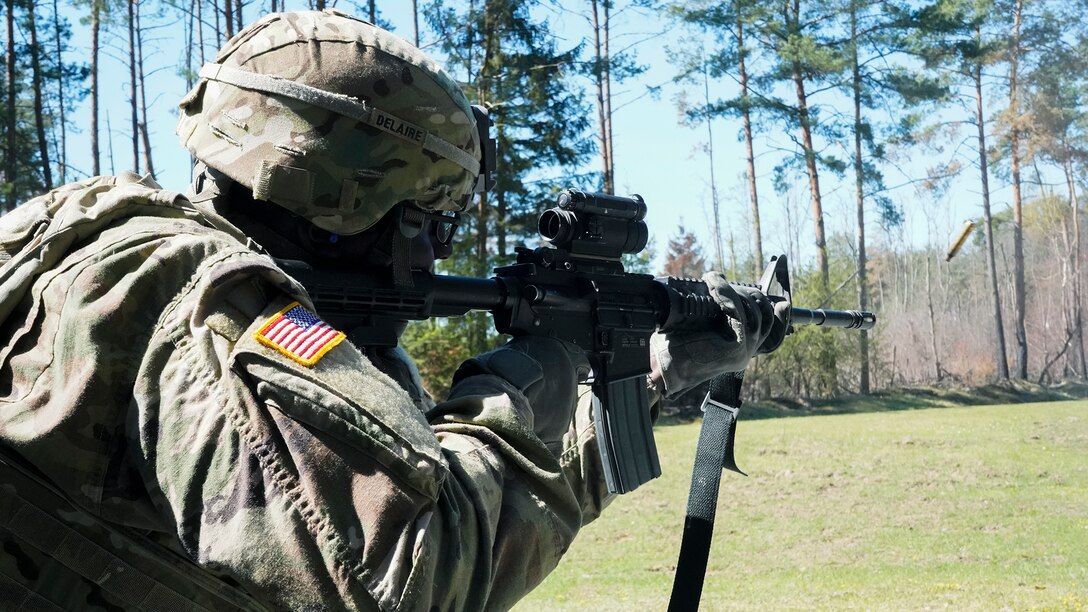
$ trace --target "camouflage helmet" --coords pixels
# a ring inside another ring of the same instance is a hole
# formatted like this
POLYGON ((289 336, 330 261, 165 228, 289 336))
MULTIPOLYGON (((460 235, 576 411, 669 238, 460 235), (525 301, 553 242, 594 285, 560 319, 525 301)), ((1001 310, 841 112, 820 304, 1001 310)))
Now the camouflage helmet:
POLYGON ((472 108, 457 85, 438 65, 406 41, 374 25, 334 10, 270 14, 238 33, 200 73, 201 80, 180 103, 181 116, 176 130, 183 144, 198 160, 252 190, 255 199, 270 201, 331 232, 348 235, 366 230, 402 201, 412 201, 426 210, 462 210, 478 184, 482 146, 472 108))

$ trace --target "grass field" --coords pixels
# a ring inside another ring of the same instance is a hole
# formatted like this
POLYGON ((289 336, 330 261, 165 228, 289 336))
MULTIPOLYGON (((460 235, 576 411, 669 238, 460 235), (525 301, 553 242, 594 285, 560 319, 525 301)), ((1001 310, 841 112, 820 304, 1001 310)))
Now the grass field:
MULTIPOLYGON (((737 460, 751 477, 725 473, 702 610, 866 609, 1088 610, 1088 401, 936 409, 744 421, 738 427, 737 460)), ((603 518, 585 528, 555 572, 516 610, 665 610, 678 550, 698 424, 658 427, 657 434, 663 477, 614 502, 603 518)))

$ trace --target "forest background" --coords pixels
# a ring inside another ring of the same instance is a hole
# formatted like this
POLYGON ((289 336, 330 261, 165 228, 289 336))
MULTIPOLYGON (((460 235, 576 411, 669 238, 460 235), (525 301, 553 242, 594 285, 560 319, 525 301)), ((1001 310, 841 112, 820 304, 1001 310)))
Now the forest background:
MULTIPOLYGON (((338 8, 389 28, 440 60, 474 102, 490 107, 500 148, 498 185, 467 210, 456 253, 439 267, 446 273, 483 276, 512 257, 515 246, 537 244, 535 218, 565 186, 642 196, 648 201, 652 246, 629 269, 663 275, 696 276, 715 268, 740 281, 753 282, 769 257, 783 252, 791 258, 798 306, 873 309, 880 319, 874 332, 854 334, 803 328, 775 354, 761 357, 749 372, 749 396, 820 397, 916 383, 976 384, 1013 378, 1047 382, 1085 376, 1085 211, 1080 202, 1088 153, 1088 38, 1083 1, 1031 0, 757 0, 666 2, 651 0, 371 0, 360 2, 221 0, 6 0, 0 190, 2 211, 65 182, 128 170, 151 174, 167 188, 182 190, 192 162, 173 136, 177 100, 192 86, 198 70, 232 34, 269 11, 338 8), (965 219, 978 228, 954 259, 946 254, 965 219)), ((462 359, 501 342, 484 315, 413 324, 403 341, 438 396, 462 359)))

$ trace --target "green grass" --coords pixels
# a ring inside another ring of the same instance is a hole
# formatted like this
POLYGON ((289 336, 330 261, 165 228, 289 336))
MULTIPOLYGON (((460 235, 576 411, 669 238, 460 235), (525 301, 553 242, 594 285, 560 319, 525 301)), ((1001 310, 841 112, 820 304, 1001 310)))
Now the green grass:
MULTIPOLYGON (((1082 401, 935 409, 744 421, 738 427, 737 461, 751 476, 724 474, 711 559, 703 595, 703 610, 866 609, 1088 610, 1088 402, 1082 401)), ((679 544, 698 423, 661 427, 656 431, 664 476, 613 503, 602 518, 584 529, 554 573, 519 606, 518 610, 662 610, 666 607, 679 544)))

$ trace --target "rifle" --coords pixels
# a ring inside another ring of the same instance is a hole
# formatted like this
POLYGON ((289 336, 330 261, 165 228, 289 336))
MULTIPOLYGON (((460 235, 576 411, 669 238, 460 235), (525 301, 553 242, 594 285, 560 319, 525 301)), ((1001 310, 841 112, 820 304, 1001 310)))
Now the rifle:
MULTIPOLYGON (((436 275, 418 270, 412 272, 410 286, 398 286, 386 279, 315 270, 297 262, 283 262, 285 270, 306 287, 319 314, 333 326, 352 330, 348 335, 356 344, 396 346, 396 322, 463 315, 472 310, 489 311, 500 334, 550 336, 578 345, 585 350, 592 369, 593 410, 607 486, 611 493, 627 493, 661 474, 652 430, 645 375, 650 372, 650 339, 651 333, 723 329, 724 315, 703 281, 673 277, 661 279, 624 271, 622 256, 641 252, 647 244, 646 205, 641 196, 624 197, 566 189, 559 196, 557 206, 544 211, 537 228, 546 245, 534 249, 517 248, 515 264, 496 268, 492 279, 436 275)), ((867 329, 874 327, 875 315, 867 312, 790 308, 787 334, 795 324, 867 329)), ((772 259, 757 287, 773 301, 790 301, 790 283, 785 255, 772 259)))

